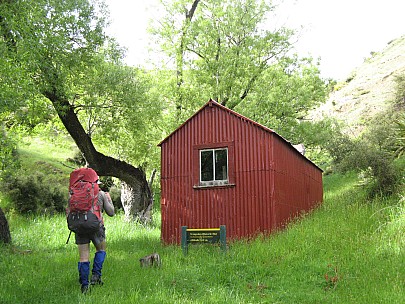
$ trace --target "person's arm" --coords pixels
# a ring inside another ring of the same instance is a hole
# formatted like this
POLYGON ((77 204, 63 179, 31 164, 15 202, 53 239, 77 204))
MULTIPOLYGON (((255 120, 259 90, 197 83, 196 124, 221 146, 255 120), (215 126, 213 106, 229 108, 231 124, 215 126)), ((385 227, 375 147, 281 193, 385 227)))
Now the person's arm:
POLYGON ((111 198, 108 192, 99 192, 105 195, 102 195, 103 199, 103 206, 102 206, 104 211, 110 216, 114 216, 115 212, 114 210, 114 206, 112 202, 111 198))

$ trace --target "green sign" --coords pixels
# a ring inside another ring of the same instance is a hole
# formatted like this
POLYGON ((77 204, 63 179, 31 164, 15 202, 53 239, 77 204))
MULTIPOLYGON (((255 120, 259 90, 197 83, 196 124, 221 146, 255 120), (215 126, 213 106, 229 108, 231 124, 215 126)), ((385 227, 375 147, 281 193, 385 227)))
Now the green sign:
POLYGON ((181 243, 184 255, 188 253, 188 244, 211 244, 220 243, 222 249, 226 252, 226 228, 223 224, 220 228, 206 228, 201 229, 189 228, 186 226, 182 226, 182 238, 181 243))
POLYGON ((211 229, 188 229, 186 230, 187 234, 187 242, 190 243, 218 243, 220 240, 220 228, 213 228, 211 229))

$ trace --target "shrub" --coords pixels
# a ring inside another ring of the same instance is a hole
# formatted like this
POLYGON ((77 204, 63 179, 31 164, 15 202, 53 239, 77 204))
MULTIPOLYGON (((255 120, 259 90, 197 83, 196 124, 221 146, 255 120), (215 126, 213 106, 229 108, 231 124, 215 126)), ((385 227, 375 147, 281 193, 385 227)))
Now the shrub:
POLYGON ((354 171, 360 174, 361 179, 361 183, 367 190, 368 196, 373 197, 380 195, 388 195, 396 193, 401 183, 401 173, 403 169, 395 165, 395 157, 400 155, 401 139, 403 136, 401 130, 399 122, 403 116, 392 109, 391 109, 377 115, 369 121, 367 129, 361 136, 356 139, 351 138, 338 130, 327 142, 325 147, 331 157, 334 168, 338 171, 344 173, 350 171, 354 171))
POLYGON ((399 173, 395 169, 392 161, 375 152, 365 156, 365 161, 363 165, 364 166, 370 165, 367 168, 362 170, 363 176, 368 182, 364 184, 367 190, 369 197, 375 197, 379 195, 387 196, 395 193, 398 188, 400 180, 399 173))
POLYGON ((74 154, 73 158, 68 158, 67 161, 73 163, 75 166, 82 167, 86 165, 86 161, 83 155, 80 151, 78 151, 74 154))
POLYGON ((357 140, 357 141, 341 138, 332 146, 337 148, 331 152, 336 168, 341 172, 355 171, 360 173, 362 179, 362 183, 366 188, 369 196, 374 197, 380 194, 383 195, 389 195, 395 193, 400 182, 400 175, 398 170, 394 168, 392 154, 378 149, 364 140, 357 140))
POLYGON ((395 131, 396 131, 394 144, 393 145, 395 149, 395 153, 398 157, 399 156, 403 155, 405 152, 405 113, 401 113, 403 114, 399 115, 397 120, 396 121, 396 126, 395 131))
POLYGON ((18 213, 44 213, 51 214, 55 212, 62 212, 66 206, 67 198, 67 192, 66 194, 60 189, 58 184, 54 184, 48 180, 45 179, 45 174, 38 172, 32 175, 17 174, 6 181, 2 186, 10 199, 11 203, 10 207, 15 209, 18 213))
POLYGON ((110 189, 109 193, 111 197, 113 204, 116 210, 121 209, 123 209, 123 206, 121 200, 121 191, 119 187, 115 186, 114 186, 110 189))
POLYGON ((2 126, 0 132, 0 143, 1 147, 0 152, 0 180, 8 177, 12 172, 20 167, 20 164, 18 159, 17 148, 17 140, 11 137, 5 130, 4 126, 2 126))
POLYGON ((396 86, 395 99, 395 103, 396 107, 400 109, 404 109, 405 107, 405 74, 401 75, 400 75, 395 78, 396 86))

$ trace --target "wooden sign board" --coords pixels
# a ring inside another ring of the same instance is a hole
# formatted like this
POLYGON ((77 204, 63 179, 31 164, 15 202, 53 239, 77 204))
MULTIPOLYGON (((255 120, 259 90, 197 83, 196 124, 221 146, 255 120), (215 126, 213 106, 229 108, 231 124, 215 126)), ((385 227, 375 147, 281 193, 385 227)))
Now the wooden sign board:
POLYGON ((182 235, 181 244, 184 254, 186 255, 188 251, 188 244, 212 244, 219 243, 223 251, 226 251, 226 227, 223 225, 221 225, 220 228, 189 228, 186 226, 182 226, 182 235))

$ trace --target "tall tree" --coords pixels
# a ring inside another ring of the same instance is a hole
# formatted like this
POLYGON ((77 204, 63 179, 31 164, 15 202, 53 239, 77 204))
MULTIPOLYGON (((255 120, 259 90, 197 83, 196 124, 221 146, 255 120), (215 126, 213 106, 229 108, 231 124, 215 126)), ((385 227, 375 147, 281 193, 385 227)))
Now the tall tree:
POLYGON ((326 86, 319 76, 319 71, 310 59, 300 58, 293 55, 293 46, 291 42, 295 32, 287 28, 275 28, 269 18, 276 13, 271 1, 261 0, 212 0, 198 1, 178 0, 174 1, 163 1, 168 12, 155 28, 154 32, 160 39, 162 48, 173 60, 177 78, 173 96, 177 111, 182 110, 180 117, 185 118, 204 102, 211 98, 232 109, 237 109, 246 115, 271 124, 277 119, 277 124, 288 130, 283 124, 288 120, 296 120, 308 110, 324 100, 326 95, 326 86), (272 112, 274 108, 274 113, 264 118, 261 114, 265 112, 272 112), (200 102, 196 105, 196 99, 204 95, 200 102), (283 112, 284 107, 288 108, 283 112))
POLYGON ((141 87, 136 78, 136 73, 120 64, 122 53, 118 46, 104 34, 107 15, 103 2, 82 0, 72 1, 46 0, 28 1, 1 0, 0 5, 0 48, 2 61, 1 72, 1 88, 7 93, 0 96, 3 109, 12 109, 28 103, 27 98, 32 102, 33 97, 49 101, 63 124, 90 165, 101 175, 118 177, 122 182, 123 186, 122 198, 126 216, 130 219, 150 220, 145 214, 152 204, 152 196, 144 171, 124 161, 102 154, 95 146, 92 139, 95 133, 95 123, 114 124, 111 116, 99 117, 107 111, 111 115, 128 112, 124 110, 130 105, 132 111, 144 108, 142 104, 145 95, 136 92, 135 88, 141 87), (22 90, 25 94, 17 94, 22 90), (129 98, 127 93, 133 93, 129 98))

